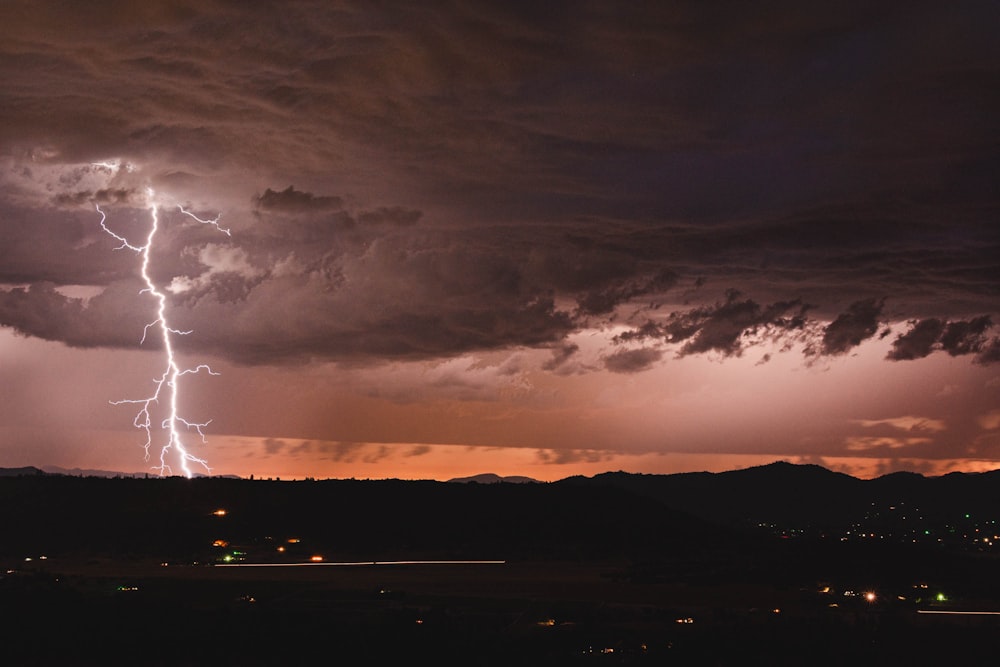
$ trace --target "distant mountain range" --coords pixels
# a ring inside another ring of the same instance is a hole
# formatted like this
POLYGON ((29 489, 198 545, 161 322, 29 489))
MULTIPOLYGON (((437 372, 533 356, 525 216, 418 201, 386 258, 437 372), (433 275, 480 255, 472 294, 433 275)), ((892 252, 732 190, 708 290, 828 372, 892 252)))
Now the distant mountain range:
MULTIPOLYGON (((487 473, 440 482, 424 481, 419 483, 443 484, 613 487, 660 506, 718 524, 736 527, 768 522, 801 527, 841 524, 860 521, 874 512, 894 511, 940 522, 956 515, 991 513, 1000 521, 1000 470, 982 473, 952 473, 938 477, 926 477, 917 473, 899 472, 868 480, 860 479, 819 466, 776 462, 771 464, 718 473, 702 472, 655 474, 608 472, 589 477, 577 476, 554 482, 541 482, 525 476, 503 476, 487 473)), ((23 467, 19 468, 0 468, 0 477, 35 475, 136 478, 155 477, 149 473, 124 473, 105 470, 23 467)))
POLYGON ((563 482, 587 485, 609 485, 625 489, 669 507, 713 522, 736 526, 766 522, 806 528, 855 523, 872 519, 876 513, 884 517, 889 513, 937 523, 958 518, 990 518, 1000 520, 1000 470, 981 473, 952 473, 937 477, 926 477, 917 473, 899 472, 864 481, 817 465, 799 465, 776 461, 771 464, 721 473, 688 473, 653 475, 611 472, 588 478, 569 478, 563 482))
POLYGON ((447 480, 448 482, 489 484, 500 483, 539 483, 539 481, 529 477, 523 476, 500 476, 493 473, 486 473, 467 477, 455 478, 447 480))
MULTIPOLYGON (((524 476, 500 476, 492 473, 456 478, 447 482, 391 480, 324 480, 276 482, 283 485, 312 484, 319 489, 337 489, 340 496, 349 485, 359 497, 377 497, 378 489, 391 489, 391 495, 402 503, 418 504, 430 489, 452 487, 504 487, 490 497, 510 497, 511 507, 533 494, 545 498, 545 506, 565 506, 571 498, 615 498, 607 502, 625 512, 625 505, 634 505, 633 514, 684 517, 716 526, 740 530, 768 525, 790 530, 813 531, 890 521, 910 521, 910 527, 922 522, 929 526, 956 525, 957 520, 1000 520, 1000 470, 983 473, 953 473, 935 478, 902 471, 866 481, 818 466, 778 463, 719 473, 642 474, 611 471, 591 477, 571 477, 555 482, 540 482, 524 476), (517 487, 537 488, 536 492, 514 492, 517 487)), ((96 470, 22 468, 0 468, 0 477, 138 478, 155 477, 146 473, 120 473, 96 470)), ((280 498, 283 492, 269 480, 226 479, 243 483, 240 494, 256 494, 259 489, 280 498)), ((589 500, 593 517, 610 515, 589 500)), ((457 510, 437 507, 438 517, 457 510)), ((498 504, 483 513, 502 512, 498 504)), ((357 506, 357 502, 349 499, 346 506, 357 506)), ((467 498, 485 497, 469 492, 467 498)), ((457 499, 462 494, 448 491, 457 499)), ((315 502, 325 503, 319 494, 315 502)))

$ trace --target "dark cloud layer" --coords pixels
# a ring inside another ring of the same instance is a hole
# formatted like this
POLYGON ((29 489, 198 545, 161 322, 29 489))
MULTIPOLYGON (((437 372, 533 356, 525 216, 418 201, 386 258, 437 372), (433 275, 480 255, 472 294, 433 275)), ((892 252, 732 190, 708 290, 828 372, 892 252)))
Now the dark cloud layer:
POLYGON ((990 364, 1000 348, 989 324, 1000 311, 995 147, 1000 131, 1000 58, 994 33, 999 11, 989 3, 849 3, 826 9, 800 3, 354 3, 100 2, 83 5, 15 0, 0 7, 0 159, 0 326, 77 346, 134 346, 148 307, 126 298, 135 286, 136 255, 118 251, 96 224, 98 204, 129 238, 142 238, 146 186, 224 213, 234 235, 223 240, 173 214, 153 266, 181 323, 199 333, 182 343, 255 364, 315 357, 357 362, 386 358, 436 358, 466 351, 525 346, 553 347, 552 371, 568 369, 570 333, 614 321, 632 326, 618 341, 654 346, 618 349, 604 360, 607 370, 632 373, 658 363, 666 353, 736 357, 759 343, 802 344, 810 355, 846 355, 887 325, 914 323, 894 340, 889 360, 917 360, 938 350, 990 364), (62 287, 89 285, 100 293, 85 302, 62 287))

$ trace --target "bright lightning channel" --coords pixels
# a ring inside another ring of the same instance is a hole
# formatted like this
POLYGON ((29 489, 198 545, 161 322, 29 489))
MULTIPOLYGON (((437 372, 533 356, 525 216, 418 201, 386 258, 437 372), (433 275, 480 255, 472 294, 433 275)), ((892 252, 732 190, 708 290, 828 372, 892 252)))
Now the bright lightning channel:
MULTIPOLYGON (((157 288, 149 273, 150 257, 159 226, 159 209, 151 189, 146 189, 151 219, 150 230, 144 245, 135 245, 106 226, 107 216, 99 205, 94 205, 101 216, 100 224, 103 230, 121 243, 115 250, 127 249, 141 254, 141 275, 146 286, 140 293, 150 293, 157 302, 157 318, 145 326, 140 343, 144 343, 151 328, 159 331, 163 344, 166 366, 161 376, 154 379, 154 392, 146 398, 109 401, 112 405, 135 404, 141 406, 132 423, 147 434, 144 446, 145 460, 149 461, 153 442, 153 411, 166 393, 167 412, 159 427, 166 432, 166 441, 159 450, 159 465, 152 466, 161 476, 173 474, 167 459, 173 452, 185 477, 192 478, 191 464, 203 467, 207 473, 211 472, 207 461, 191 453, 184 444, 182 435, 184 431, 194 431, 199 435, 203 443, 207 441, 203 430, 212 420, 202 423, 192 422, 180 416, 178 409, 181 376, 204 371, 211 375, 219 375, 205 364, 183 369, 177 363, 173 341, 173 335, 187 335, 192 332, 171 328, 167 318, 167 296, 157 288)), ((219 226, 218 219, 204 220, 178 205, 180 212, 201 223, 214 226, 227 235, 231 235, 229 230, 219 226)))

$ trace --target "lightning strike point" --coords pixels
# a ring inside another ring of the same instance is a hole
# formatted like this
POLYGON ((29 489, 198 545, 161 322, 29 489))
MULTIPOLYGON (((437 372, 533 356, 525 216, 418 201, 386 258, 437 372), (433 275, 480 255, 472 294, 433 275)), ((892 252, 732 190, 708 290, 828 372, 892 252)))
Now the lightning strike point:
MULTIPOLYGON (((191 453, 184 444, 183 432, 195 432, 204 444, 207 440, 203 430, 211 422, 193 422, 179 415, 178 408, 181 376, 203 372, 212 375, 219 375, 207 365, 201 364, 191 368, 181 368, 177 362, 173 341, 174 335, 187 335, 193 332, 175 329, 168 322, 166 295, 158 289, 149 272, 151 253, 159 227, 159 211, 152 189, 147 189, 147 198, 151 221, 150 230, 144 245, 135 245, 109 228, 106 223, 107 217, 99 205, 95 207, 101 216, 100 227, 121 244, 115 250, 128 249, 141 255, 141 275, 146 287, 139 294, 151 294, 156 303, 156 318, 144 327, 139 345, 144 344, 151 330, 159 332, 164 349, 165 367, 161 375, 153 380, 153 393, 145 398, 110 401, 111 405, 134 404, 140 407, 133 421, 135 427, 145 432, 146 440, 144 444, 145 460, 149 461, 154 444, 154 410, 164 401, 166 415, 159 421, 159 429, 165 432, 165 441, 159 449, 158 465, 151 466, 161 475, 173 474, 168 459, 172 456, 177 460, 184 475, 189 478, 193 476, 191 465, 203 467, 207 474, 211 472, 207 461, 191 453)), ((212 225, 227 235, 231 235, 229 230, 219 227, 218 219, 205 220, 178 206, 181 212, 202 224, 212 225)))

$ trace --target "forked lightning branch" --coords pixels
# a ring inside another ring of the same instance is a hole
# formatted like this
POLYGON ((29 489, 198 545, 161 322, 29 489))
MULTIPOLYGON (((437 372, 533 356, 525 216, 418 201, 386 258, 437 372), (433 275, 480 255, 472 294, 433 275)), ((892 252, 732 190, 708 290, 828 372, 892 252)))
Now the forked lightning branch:
MULTIPOLYGON (((134 419, 135 427, 144 431, 146 438, 144 445, 146 461, 150 458, 159 441, 158 464, 152 467, 162 475, 174 474, 169 460, 176 460, 185 477, 192 477, 192 465, 202 467, 207 472, 211 472, 206 460, 192 453, 184 444, 184 435, 193 432, 205 443, 206 439, 203 429, 209 422, 192 422, 178 414, 181 376, 203 372, 218 376, 209 366, 202 364, 187 368, 180 368, 175 351, 174 337, 187 335, 193 332, 174 329, 168 321, 166 295, 155 284, 150 273, 151 256, 160 224, 158 206, 152 190, 146 190, 151 221, 148 235, 143 245, 136 245, 107 226, 107 216, 98 204, 96 208, 101 217, 101 228, 120 243, 116 250, 128 249, 141 256, 141 275, 146 287, 139 294, 150 294, 156 303, 156 318, 145 326, 139 343, 144 344, 150 335, 157 335, 161 338, 165 358, 163 373, 153 380, 153 393, 145 398, 110 401, 113 405, 134 404, 140 408, 134 419)), ((202 224, 212 225, 227 236, 229 231, 218 226, 218 219, 204 220, 178 205, 180 212, 202 224)))

